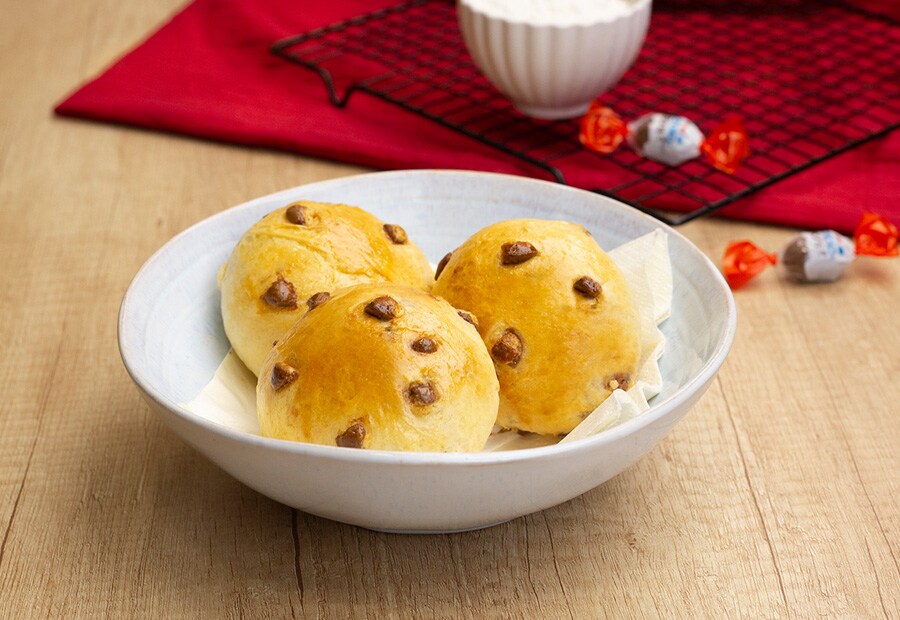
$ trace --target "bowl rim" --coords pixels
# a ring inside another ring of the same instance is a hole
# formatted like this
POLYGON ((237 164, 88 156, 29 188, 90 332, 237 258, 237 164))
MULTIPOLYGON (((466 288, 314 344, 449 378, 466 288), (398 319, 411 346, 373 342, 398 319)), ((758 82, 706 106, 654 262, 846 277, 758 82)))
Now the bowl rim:
POLYGON ((128 286, 119 309, 117 332, 118 348, 126 371, 142 392, 161 407, 185 422, 226 439, 276 451, 372 464, 482 466, 524 461, 541 458, 562 457, 599 448, 631 435, 661 419, 687 401, 714 376, 724 362, 734 340, 737 316, 734 298, 724 278, 709 258, 683 235, 662 222, 623 203, 609 197, 553 182, 513 175, 485 172, 435 169, 371 172, 304 184, 255 198, 216 213, 195 223, 172 237, 151 255, 138 270, 128 286), (645 219, 668 234, 681 240, 706 263, 719 292, 724 298, 727 314, 723 333, 711 356, 698 373, 672 394, 660 401, 652 403, 645 413, 594 435, 567 443, 507 451, 485 452, 423 452, 376 450, 358 450, 265 437, 237 430, 196 415, 167 397, 142 374, 128 346, 129 318, 138 286, 144 275, 179 240, 216 220, 227 218, 232 211, 255 209, 259 204, 295 194, 300 189, 321 188, 341 184, 352 178, 423 176, 427 177, 438 174, 482 178, 507 183, 535 184, 552 187, 561 192, 587 193, 617 209, 626 209, 630 216, 645 219))
POLYGON ((634 0, 625 11, 612 15, 582 22, 576 21, 547 22, 531 21, 517 17, 505 16, 473 5, 471 0, 457 0, 459 6, 463 6, 470 11, 485 18, 518 26, 524 26, 534 28, 550 28, 559 29, 580 28, 585 29, 600 25, 610 25, 622 20, 629 19, 642 12, 651 5, 653 0, 634 0))

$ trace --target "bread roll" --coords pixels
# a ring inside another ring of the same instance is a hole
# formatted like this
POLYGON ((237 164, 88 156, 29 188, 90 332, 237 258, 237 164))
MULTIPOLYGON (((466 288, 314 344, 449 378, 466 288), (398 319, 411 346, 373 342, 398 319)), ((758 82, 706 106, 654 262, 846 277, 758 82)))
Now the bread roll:
POLYGON ((275 341, 308 310, 308 300, 317 293, 330 292, 356 283, 386 281, 400 283, 425 289, 431 284, 431 269, 423 253, 399 226, 386 224, 360 208, 345 205, 298 201, 269 214, 250 228, 240 240, 219 275, 222 315, 225 331, 236 353, 248 368, 256 374, 275 341))
POLYGON ((475 328, 447 302, 415 288, 390 284, 365 284, 343 289, 313 308, 286 333, 272 350, 261 369, 257 389, 257 412, 263 436, 335 446, 388 450, 467 452, 482 450, 497 417, 499 385, 491 359, 475 328))
POLYGON ((441 261, 433 293, 446 299, 455 306, 473 312, 478 317, 480 333, 495 362, 501 385, 498 425, 543 434, 567 434, 617 388, 631 387, 639 365, 639 325, 636 310, 621 272, 584 227, 566 222, 522 219, 501 222, 482 229, 441 261))

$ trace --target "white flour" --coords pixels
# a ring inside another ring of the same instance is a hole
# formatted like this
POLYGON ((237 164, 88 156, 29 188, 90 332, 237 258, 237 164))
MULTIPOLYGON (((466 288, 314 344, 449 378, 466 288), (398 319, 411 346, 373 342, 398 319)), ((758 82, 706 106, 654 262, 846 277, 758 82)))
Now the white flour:
POLYGON ((586 24, 608 20, 630 13, 637 0, 462 0, 465 4, 479 11, 495 17, 534 24, 586 24))

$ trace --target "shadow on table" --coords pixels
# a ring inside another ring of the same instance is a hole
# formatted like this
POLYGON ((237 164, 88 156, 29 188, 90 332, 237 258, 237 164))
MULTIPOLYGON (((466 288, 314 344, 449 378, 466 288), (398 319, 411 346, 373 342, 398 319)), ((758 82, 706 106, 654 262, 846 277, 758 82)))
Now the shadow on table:
MULTIPOLYGON (((628 471, 607 484, 561 506, 483 530, 453 535, 400 535, 379 533, 294 511, 238 483, 178 439, 149 412, 120 415, 96 437, 96 449, 86 456, 85 468, 93 474, 88 492, 101 499, 72 524, 68 537, 94 542, 84 548, 82 562, 97 567, 90 579, 133 612, 180 612, 259 616, 265 608, 278 617, 290 609, 296 615, 351 612, 378 616, 455 616, 460 609, 470 609, 475 616, 502 614, 514 601, 517 609, 530 606, 544 618, 564 614, 573 593, 573 570, 584 579, 585 563, 589 563, 597 590, 616 575, 604 550, 603 532, 612 524, 620 534, 628 521, 624 504, 614 496, 634 494, 635 477, 628 471)), ((617 536, 616 545, 628 551, 626 536, 617 536)))

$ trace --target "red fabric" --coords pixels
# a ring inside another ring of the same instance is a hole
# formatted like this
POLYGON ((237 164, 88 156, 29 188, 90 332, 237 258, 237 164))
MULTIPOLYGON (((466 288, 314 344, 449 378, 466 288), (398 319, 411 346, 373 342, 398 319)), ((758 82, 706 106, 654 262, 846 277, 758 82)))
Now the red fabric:
MULTIPOLYGON (((379 168, 460 168, 533 175, 533 169, 475 141, 371 97, 357 94, 346 109, 333 108, 317 75, 270 55, 268 48, 274 40, 393 3, 397 0, 333 0, 327 3, 268 0, 195 0, 143 43, 56 107, 60 115, 115 122, 242 144, 277 148, 379 168)), ((900 223, 900 131, 886 137, 861 146, 737 202, 723 211, 730 217, 810 228, 830 227, 850 232, 865 209, 900 223)), ((892 0, 865 0, 869 9, 881 3, 892 7, 892 0)))

